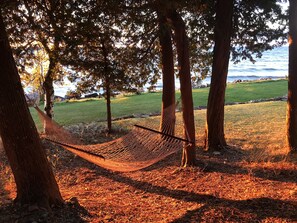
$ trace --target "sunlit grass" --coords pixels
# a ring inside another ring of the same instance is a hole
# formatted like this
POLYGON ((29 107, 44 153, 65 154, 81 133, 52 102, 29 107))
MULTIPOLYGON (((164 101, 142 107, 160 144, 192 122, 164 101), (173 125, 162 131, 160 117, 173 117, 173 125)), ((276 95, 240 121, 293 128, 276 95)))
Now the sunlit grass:
MULTIPOLYGON (((285 111, 286 107, 286 102, 266 102, 262 103, 244 104, 228 106, 225 107, 225 135, 228 144, 249 152, 249 161, 263 161, 272 160, 276 158, 282 159, 286 154, 287 152, 285 144, 285 123, 286 115, 285 111)), ((204 141, 206 110, 195 110, 196 141, 198 147, 202 148, 204 141)), ((151 117, 148 119, 141 118, 135 119, 120 120, 115 122, 116 125, 125 126, 132 126, 136 124, 158 128, 160 118, 158 117, 151 117)), ((181 113, 177 113, 177 128, 176 135, 183 137, 181 113)))
MULTIPOLYGON (((265 103, 245 104, 229 106, 225 106, 225 134, 228 144, 234 146, 250 151, 252 155, 251 159, 260 160, 265 160, 269 156, 282 156, 286 154, 285 143, 285 116, 286 102, 267 102, 265 103)), ((86 123, 94 121, 105 123, 106 117, 106 103, 104 99, 90 99, 82 101, 74 101, 58 103, 55 104, 55 120, 62 125, 70 125, 78 123, 86 123)), ((226 102, 247 102, 251 100, 272 98, 282 96, 286 94, 287 84, 286 80, 279 80, 277 81, 269 81, 233 84, 229 84, 226 93, 226 102)), ((161 92, 138 95, 123 96, 112 99, 112 114, 113 118, 134 115, 154 113, 160 112, 161 102, 161 92)), ((114 126, 121 125, 125 127, 131 127, 135 124, 152 127, 158 130, 159 126, 159 116, 154 116, 156 117, 127 119, 112 122, 114 126)), ((197 145, 202 147, 204 140, 206 110, 195 110, 195 120, 197 145)), ((208 94, 208 88, 202 89, 193 89, 193 95, 195 103, 195 107, 205 105, 208 94)), ((177 112, 177 136, 183 136, 181 114, 177 112)), ((37 123, 36 113, 32 111, 33 116, 37 123)), ((177 93, 177 100, 179 97, 179 93, 177 93)))
MULTIPOLYGON (((63 125, 69 125, 81 122, 85 123, 93 121, 102 121, 106 120, 106 101, 103 99, 86 99, 84 100, 55 103, 54 111, 55 115, 54 117, 57 122, 63 125)), ((276 81, 269 81, 251 82, 232 84, 228 84, 226 92, 226 96, 225 103, 240 102, 247 102, 251 100, 265 99, 283 96, 287 93, 287 80, 278 80, 276 81)), ((119 96, 121 97, 112 98, 111 103, 112 117, 117 118, 129 115, 134 115, 154 113, 160 112, 162 92, 157 92, 155 93, 146 93, 139 95, 119 96)), ((206 106, 209 88, 193 89, 193 98, 195 107, 206 106)), ((177 92, 176 96, 176 100, 180 100, 180 92, 177 92)), ((32 112, 32 113, 36 121, 36 114, 32 112)))
MULTIPOLYGON (((283 155, 287 152, 285 148, 285 138, 286 102, 268 102, 266 103, 262 103, 231 106, 226 106, 226 137, 230 144, 239 146, 242 148, 250 150, 254 150, 256 155, 259 151, 261 151, 274 156, 283 155)), ((259 155, 258 159, 265 159, 265 154, 258 154, 259 155)))

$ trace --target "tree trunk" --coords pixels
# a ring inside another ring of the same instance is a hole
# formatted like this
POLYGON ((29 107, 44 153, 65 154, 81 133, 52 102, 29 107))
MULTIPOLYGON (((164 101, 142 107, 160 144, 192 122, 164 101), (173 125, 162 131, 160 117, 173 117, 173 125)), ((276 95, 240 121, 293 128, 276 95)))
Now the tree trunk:
POLYGON ((169 25, 166 21, 166 16, 159 16, 159 37, 161 49, 162 70, 163 76, 162 75, 163 82, 162 103, 161 118, 160 131, 169 134, 174 135, 175 125, 175 79, 174 74, 173 51, 172 46, 171 31, 169 25))
POLYGON ((0 90, 0 132, 5 150, 15 179, 17 190, 17 196, 15 201, 21 204, 35 204, 49 209, 52 204, 61 204, 63 201, 57 184, 43 148, 36 128, 27 106, 21 83, 12 54, 1 15, 0 16, 0 81, 2 84, 0 90))
POLYGON ((212 72, 210 88, 208 100, 207 111, 207 116, 205 132, 205 148, 211 150, 219 150, 228 144, 226 142, 224 132, 224 111, 225 93, 230 53, 230 49, 232 30, 233 1, 234 0, 218 0, 216 8, 215 42, 212 68, 212 72))
POLYGON ((171 14, 171 18, 173 23, 175 34, 175 38, 177 50, 178 58, 179 71, 180 85, 182 104, 183 115, 184 125, 184 134, 187 139, 194 143, 190 144, 185 144, 183 151, 182 166, 187 166, 194 165, 196 160, 195 149, 195 134, 194 115, 194 111, 192 93, 192 89, 190 69, 189 52, 189 45, 188 38, 186 33, 185 24, 180 15, 175 11, 171 14))
POLYGON ((51 118, 53 118, 54 114, 53 110, 54 102, 54 94, 53 79, 53 75, 56 64, 53 59, 50 58, 49 63, 49 68, 45 77, 45 79, 43 84, 44 94, 45 92, 44 110, 47 116, 51 118))
POLYGON ((297 2, 294 0, 290 0, 289 13, 289 64, 288 87, 288 91, 287 112, 287 141, 290 153, 297 153, 297 2))
POLYGON ((106 98, 107 114, 107 123, 108 133, 111 133, 112 129, 112 125, 111 108, 111 92, 110 87, 109 80, 106 80, 106 98))
POLYGON ((104 40, 101 40, 102 47, 102 51, 104 58, 104 80, 106 95, 105 95, 107 110, 107 123, 108 133, 111 133, 112 129, 112 125, 111 108, 111 97, 110 80, 110 76, 108 67, 109 67, 108 51, 107 51, 104 40))

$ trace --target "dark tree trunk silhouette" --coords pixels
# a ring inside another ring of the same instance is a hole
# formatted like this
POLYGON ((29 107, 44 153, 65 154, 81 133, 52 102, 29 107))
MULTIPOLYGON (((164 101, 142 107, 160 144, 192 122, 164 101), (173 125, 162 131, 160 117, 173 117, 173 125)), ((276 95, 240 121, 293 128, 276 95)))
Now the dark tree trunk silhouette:
POLYGON ((175 86, 174 67, 173 58, 172 39, 171 28, 167 22, 167 18, 163 15, 159 15, 159 37, 161 49, 162 71, 163 76, 162 77, 163 82, 162 103, 161 118, 161 122, 160 131, 169 134, 174 135, 175 125, 175 86))
POLYGON ((290 153, 297 153, 297 2, 294 0, 290 0, 289 13, 289 64, 288 87, 288 91, 287 112, 287 141, 290 153))
POLYGON ((195 149, 195 134, 194 115, 194 111, 192 93, 192 89, 190 69, 189 52, 189 45, 188 38, 186 33, 185 24, 180 15, 175 11, 171 13, 171 17, 175 33, 175 40, 177 49, 179 70, 180 86, 182 103, 182 107, 184 124, 184 134, 187 139, 194 143, 190 144, 186 143, 183 150, 182 165, 183 167, 194 165, 196 160, 195 149))
POLYGON ((226 142, 224 132, 224 110, 225 94, 226 84, 230 54, 230 47, 232 31, 233 4, 233 0, 218 0, 216 7, 215 41, 211 81, 209 94, 207 108, 207 116, 205 134, 205 148, 211 150, 219 150, 227 145, 226 142))
POLYGON ((44 109, 45 112, 48 117, 53 118, 54 114, 53 108, 54 104, 54 92, 53 81, 53 77, 54 71, 56 64, 54 60, 50 58, 49 63, 49 68, 45 77, 45 79, 43 85, 43 89, 45 94, 44 109))
POLYGON ((105 88, 106 90, 106 97, 105 95, 106 99, 107 113, 107 123, 108 133, 111 133, 112 129, 112 125, 111 108, 111 92, 110 87, 109 80, 106 80, 105 88))
POLYGON ((61 204, 63 201, 57 184, 43 148, 36 128, 27 106, 21 83, 12 54, 3 22, 2 16, 0 14, 0 81, 2 84, 0 90, 0 131, 5 151, 12 169, 17 189, 17 196, 15 201, 21 204, 33 204, 50 209, 51 204, 61 204))
POLYGON ((102 50, 104 58, 104 77, 105 93, 106 104, 107 112, 107 123, 108 133, 111 133, 112 129, 112 125, 111 106, 111 96, 110 81, 110 77, 108 66, 109 66, 108 53, 104 42, 102 39, 101 43, 102 45, 102 50))

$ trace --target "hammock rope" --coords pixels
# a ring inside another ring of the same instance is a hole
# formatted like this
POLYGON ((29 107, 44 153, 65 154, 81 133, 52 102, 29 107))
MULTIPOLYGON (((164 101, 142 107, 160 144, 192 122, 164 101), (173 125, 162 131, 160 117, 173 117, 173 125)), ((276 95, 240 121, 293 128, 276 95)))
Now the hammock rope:
POLYGON ((35 107, 40 118, 46 125, 45 139, 59 145, 84 159, 97 165, 110 170, 123 172, 139 170, 149 166, 182 149, 183 143, 192 143, 190 141, 145 127, 137 125, 127 134, 117 139, 104 143, 89 145, 83 145, 81 141, 75 137, 69 132, 60 126, 54 121, 48 117, 37 107, 35 107))

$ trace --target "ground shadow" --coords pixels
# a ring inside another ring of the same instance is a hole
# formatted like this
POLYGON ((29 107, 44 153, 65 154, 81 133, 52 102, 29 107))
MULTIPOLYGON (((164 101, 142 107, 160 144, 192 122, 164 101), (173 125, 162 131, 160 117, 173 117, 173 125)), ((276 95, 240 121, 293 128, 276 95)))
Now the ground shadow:
MULTIPOLYGON (((155 194, 173 198, 181 201, 201 203, 203 204, 203 208, 192 211, 188 211, 185 215, 175 221, 176 222, 199 222, 202 218, 204 213, 209 209, 222 209, 227 210, 232 208, 232 212, 236 211, 250 214, 258 220, 270 217, 276 217, 289 220, 297 220, 297 202, 287 202, 276 199, 261 197, 263 198, 256 198, 245 200, 233 200, 221 198, 211 195, 201 194, 180 190, 173 190, 166 187, 154 185, 150 183, 132 179, 121 174, 102 169, 95 172, 99 176, 103 176, 112 180, 132 186, 136 189, 155 194)), ((227 214, 226 216, 220 216, 221 221, 223 217, 230 217, 230 213, 226 213, 222 212, 222 215, 227 214)), ((242 219, 247 218, 244 215, 242 219)), ((233 218, 236 218, 236 213, 233 218)))
MULTIPOLYGON (((254 167, 245 167, 239 164, 240 161, 244 160, 245 154, 241 150, 232 148, 228 152, 228 154, 216 156, 209 153, 201 152, 197 152, 196 166, 204 172, 217 172, 231 174, 235 175, 238 174, 243 174, 268 180, 283 182, 288 182, 297 183, 297 171, 294 169, 288 169, 284 168, 278 169, 274 168, 254 167), (236 156, 238 158, 233 158, 236 156)), ((54 160, 57 156, 54 155, 57 153, 61 153, 63 154, 57 162, 59 166, 57 168, 62 171, 70 170, 79 169, 81 165, 86 166, 91 169, 93 169, 97 166, 74 155, 70 152, 58 146, 54 146, 55 153, 52 149, 48 150, 51 151, 51 160, 54 160)), ((161 168, 165 166, 178 166, 181 159, 181 153, 177 152, 168 156, 164 159, 148 167, 143 169, 143 171, 149 171, 161 168)))
POLYGON ((6 171, 6 169, 8 169, 9 164, 3 148, 1 145, 2 144, 0 140, 0 170, 2 174, 0 176, 0 205, 7 204, 5 203, 9 203, 12 201, 10 197, 9 199, 9 193, 5 188, 5 187, 4 183, 8 181, 9 180, 11 175, 11 171, 6 171))
POLYGON ((268 180, 270 180, 282 182, 288 182, 297 183, 297 174, 296 170, 283 168, 281 169, 262 168, 258 167, 259 168, 251 167, 243 167, 236 164, 229 163, 231 164, 223 163, 218 161, 210 160, 197 160, 197 166, 201 168, 205 172, 217 172, 231 174, 244 174, 268 180))
POLYGON ((259 222, 262 220, 269 218, 281 218, 285 221, 297 221, 297 205, 293 203, 262 197, 253 199, 236 201, 234 200, 229 200, 214 198, 209 200, 200 208, 193 210, 187 211, 184 215, 177 219, 171 222, 172 223, 203 222, 259 222))
MULTIPOLYGON (((163 186, 154 185, 151 183, 133 179, 117 172, 113 172, 97 166, 81 159, 82 158, 74 158, 74 164, 77 168, 84 167, 89 168, 98 177, 102 176, 111 180, 128 185, 138 190, 171 198, 178 200, 189 202, 193 202, 204 205, 197 209, 188 211, 181 217, 172 222, 199 222, 206 218, 209 212, 221 213, 218 215, 209 214, 214 218, 218 218, 219 220, 247 222, 246 219, 255 219, 259 220, 276 217, 288 220, 297 221, 297 203, 264 197, 245 200, 234 200, 216 197, 216 196, 185 191, 186 190, 173 190, 163 186)), ((213 160, 209 159, 204 161, 198 159, 198 167, 201 171, 208 172, 219 172, 231 174, 251 174, 251 170, 249 169, 238 166, 234 163, 227 164, 218 159, 213 160)), ((275 180, 283 182, 296 182, 297 180, 295 171, 289 172, 292 170, 283 170, 285 173, 268 175, 267 172, 268 170, 253 168, 252 171, 253 176, 265 179, 275 180)), ((179 154, 176 154, 169 158, 163 162, 168 162, 168 166, 179 154)), ((146 170, 157 168, 159 168, 160 162, 150 167, 146 170)))
POLYGON ((6 223, 13 222, 23 223, 34 222, 42 222, 61 223, 72 222, 79 223, 88 222, 91 217, 90 213, 84 208, 80 205, 76 199, 72 199, 71 201, 67 201, 63 206, 59 207, 53 207, 50 213, 49 211, 42 209, 38 209, 30 210, 29 206, 24 206, 20 207, 12 203, 4 205, 5 206, 0 207, 0 222, 6 223))
MULTIPOLYGON (((239 148, 235 147, 232 147, 225 149, 218 155, 214 155, 214 153, 202 151, 202 149, 197 150, 197 157, 196 166, 203 170, 205 172, 217 172, 231 174, 243 174, 268 180, 283 182, 288 182, 297 183, 297 173, 296 169, 289 169, 283 166, 280 168, 276 167, 279 166, 273 162, 270 161, 271 165, 270 164, 271 168, 267 167, 263 167, 257 166, 253 167, 242 165, 241 161, 247 162, 249 155, 250 151, 244 151, 239 148), (276 168, 273 167, 274 163, 276 168)), ((278 160, 284 160, 284 157, 275 156, 275 162, 278 160)))

